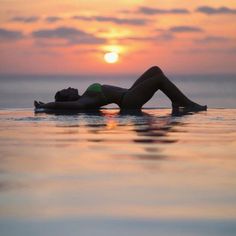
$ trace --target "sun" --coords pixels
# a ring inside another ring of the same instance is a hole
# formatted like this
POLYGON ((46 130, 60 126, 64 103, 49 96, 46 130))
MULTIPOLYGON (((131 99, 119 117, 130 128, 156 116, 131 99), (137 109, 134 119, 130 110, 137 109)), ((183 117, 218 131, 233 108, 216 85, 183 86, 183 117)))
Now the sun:
POLYGON ((108 63, 112 63, 110 64, 118 62, 119 58, 119 54, 116 52, 108 52, 104 54, 104 60, 108 63))

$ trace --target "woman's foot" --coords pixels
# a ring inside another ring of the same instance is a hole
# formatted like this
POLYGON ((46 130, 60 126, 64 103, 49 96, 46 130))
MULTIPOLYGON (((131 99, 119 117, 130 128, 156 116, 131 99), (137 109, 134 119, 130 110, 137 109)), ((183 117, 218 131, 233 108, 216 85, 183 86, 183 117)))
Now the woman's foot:
POLYGON ((186 106, 182 106, 175 103, 172 104, 172 109, 175 111, 180 110, 184 111, 191 112, 206 111, 207 109, 207 105, 205 105, 203 106, 196 103, 192 103, 192 104, 186 106))

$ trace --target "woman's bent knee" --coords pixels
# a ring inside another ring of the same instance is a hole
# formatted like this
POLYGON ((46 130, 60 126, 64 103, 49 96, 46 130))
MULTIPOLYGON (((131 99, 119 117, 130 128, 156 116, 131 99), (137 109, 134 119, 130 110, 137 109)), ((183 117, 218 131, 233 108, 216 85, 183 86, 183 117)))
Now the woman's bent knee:
POLYGON ((154 73, 163 73, 161 69, 157 66, 153 66, 148 69, 154 73))

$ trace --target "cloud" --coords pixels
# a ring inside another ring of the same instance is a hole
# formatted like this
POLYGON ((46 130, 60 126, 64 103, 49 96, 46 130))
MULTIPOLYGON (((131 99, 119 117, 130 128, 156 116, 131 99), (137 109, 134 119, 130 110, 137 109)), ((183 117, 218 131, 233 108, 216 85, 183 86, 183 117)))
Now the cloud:
POLYGON ((128 37, 119 39, 120 42, 135 41, 145 41, 154 42, 163 41, 161 42, 169 41, 173 40, 175 37, 174 35, 168 32, 162 32, 158 34, 153 36, 145 37, 141 37, 137 36, 133 37, 128 37))
POLYGON ((85 16, 74 16, 71 18, 78 20, 91 21, 106 22, 110 22, 118 24, 138 25, 145 25, 148 21, 147 19, 135 18, 118 18, 114 17, 100 16, 93 16, 89 17, 85 16))
POLYGON ((207 36, 201 39, 196 39, 195 42, 200 43, 204 43, 202 44, 207 43, 221 43, 230 41, 230 39, 225 37, 219 36, 207 36))
POLYGON ((160 40, 167 41, 169 41, 175 39, 175 36, 169 32, 164 32, 160 34, 156 37, 160 40))
POLYGON ((69 27, 57 27, 59 28, 51 29, 42 29, 37 31, 33 31, 32 34, 33 37, 37 39, 64 39, 69 44, 101 44, 106 42, 106 40, 102 38, 99 38, 91 34, 89 34, 81 30, 75 28, 69 27))
POLYGON ((176 33, 186 33, 199 32, 203 32, 203 29, 199 28, 200 27, 190 26, 175 26, 170 28, 169 27, 169 32, 176 33))
POLYGON ((9 20, 15 22, 29 23, 33 23, 38 21, 39 19, 39 17, 35 16, 28 17, 16 16, 18 17, 14 17, 9 20))
POLYGON ((164 9, 154 8, 148 7, 140 7, 138 10, 138 12, 144 14, 148 15, 163 14, 187 14, 191 13, 186 9, 182 8, 164 9))
POLYGON ((153 41, 154 38, 152 37, 144 37, 132 36, 134 37, 130 36, 132 37, 126 37, 118 39, 119 41, 120 42, 125 43, 123 42, 132 41, 142 41, 140 42, 145 41, 153 41))
POLYGON ((77 54, 82 54, 87 53, 85 54, 90 53, 97 53, 104 54, 104 50, 97 49, 93 48, 79 48, 81 49, 77 49, 73 51, 77 54))
POLYGON ((217 54, 221 54, 236 55, 236 48, 193 48, 191 49, 186 49, 188 50, 183 49, 179 50, 175 50, 176 53, 180 53, 189 54, 189 53, 194 54, 201 54, 206 53, 217 54))
POLYGON ((21 31, 8 30, 6 29, 0 28, 0 40, 18 40, 23 38, 24 37, 21 31))
POLYGON ((199 7, 195 10, 198 12, 200 12, 208 15, 219 14, 236 14, 236 9, 232 9, 227 7, 223 7, 215 8, 207 6, 203 6, 199 7))
POLYGON ((45 17, 45 21, 49 22, 47 23, 52 23, 62 20, 62 18, 60 17, 54 16, 50 16, 46 18, 45 17))

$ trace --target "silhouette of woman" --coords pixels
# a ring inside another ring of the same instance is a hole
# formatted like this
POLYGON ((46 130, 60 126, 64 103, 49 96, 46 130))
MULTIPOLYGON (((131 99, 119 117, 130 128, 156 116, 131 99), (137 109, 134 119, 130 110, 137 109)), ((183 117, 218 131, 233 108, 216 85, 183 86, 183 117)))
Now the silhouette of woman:
POLYGON ((150 100, 157 90, 160 90, 171 100, 173 109, 177 109, 181 107, 185 108, 189 111, 200 111, 207 110, 207 106, 203 106, 196 103, 192 101, 183 94, 165 75, 159 67, 153 66, 141 75, 129 89, 108 85, 103 85, 96 83, 89 86, 82 96, 75 95, 75 89, 70 88, 59 91, 56 95, 56 102, 44 103, 35 101, 34 103, 36 110, 39 108, 43 108, 47 110, 79 110, 98 109, 103 106, 109 104, 114 103, 118 105, 121 110, 131 109, 140 110, 145 103, 150 100), (57 96, 60 92, 62 96, 57 96))

